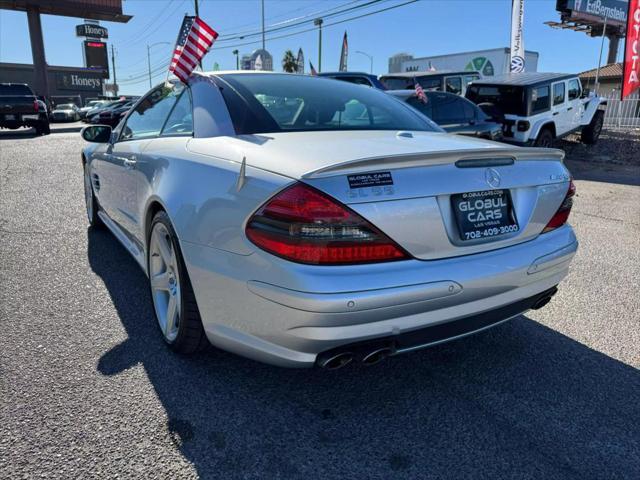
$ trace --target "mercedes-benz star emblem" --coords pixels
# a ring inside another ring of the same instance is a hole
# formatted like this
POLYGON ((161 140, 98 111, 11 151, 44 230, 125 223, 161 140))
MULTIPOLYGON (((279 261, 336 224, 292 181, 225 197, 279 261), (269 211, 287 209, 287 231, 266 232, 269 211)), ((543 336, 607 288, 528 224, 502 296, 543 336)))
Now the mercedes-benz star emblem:
POLYGON ((492 188, 496 188, 499 187, 501 181, 501 177, 499 173, 495 169, 491 168, 487 168, 485 171, 485 179, 488 185, 492 187, 492 188))

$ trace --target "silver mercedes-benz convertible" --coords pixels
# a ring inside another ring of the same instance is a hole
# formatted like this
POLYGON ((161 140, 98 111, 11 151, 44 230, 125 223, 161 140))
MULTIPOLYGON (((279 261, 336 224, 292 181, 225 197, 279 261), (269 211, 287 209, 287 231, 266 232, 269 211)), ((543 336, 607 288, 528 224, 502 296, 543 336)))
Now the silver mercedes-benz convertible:
POLYGON ((370 365, 390 356, 476 333, 547 303, 566 274, 578 243, 567 221, 575 189, 559 150, 516 147, 446 134, 428 119, 383 91, 330 79, 288 74, 233 72, 194 73, 188 86, 173 81, 161 84, 143 96, 114 130, 105 126, 86 126, 81 135, 91 143, 82 153, 87 214, 92 227, 106 226, 135 258, 148 277, 156 317, 165 342, 177 352, 192 353, 208 341, 217 347, 279 366, 339 368, 354 360, 370 365))

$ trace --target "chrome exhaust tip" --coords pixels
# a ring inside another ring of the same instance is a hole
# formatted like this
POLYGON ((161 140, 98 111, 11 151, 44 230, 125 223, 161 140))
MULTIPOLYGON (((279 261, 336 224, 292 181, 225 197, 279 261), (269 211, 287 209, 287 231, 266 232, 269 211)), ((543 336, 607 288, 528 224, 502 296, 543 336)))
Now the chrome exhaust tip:
POLYGON ((326 357, 318 360, 318 367, 329 370, 336 370, 341 368, 347 365, 352 362, 353 358, 353 354, 350 352, 341 352, 326 357))
POLYGON ((374 350, 365 355, 362 360, 362 363, 367 366, 371 366, 376 364, 380 362, 390 356, 392 352, 391 348, 387 347, 383 347, 374 350))

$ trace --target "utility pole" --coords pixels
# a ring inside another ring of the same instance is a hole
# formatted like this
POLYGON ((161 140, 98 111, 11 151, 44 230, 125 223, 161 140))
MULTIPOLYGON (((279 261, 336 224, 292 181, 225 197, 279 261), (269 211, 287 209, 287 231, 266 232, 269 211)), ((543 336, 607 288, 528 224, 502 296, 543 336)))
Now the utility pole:
POLYGON ((265 50, 265 15, 264 4, 264 0, 261 1, 262 13, 262 49, 265 50))
POLYGON ((118 91, 117 86, 116 68, 115 59, 114 46, 112 43, 111 47, 113 76, 114 96, 117 96, 118 91))
POLYGON ((319 54, 318 61, 318 72, 319 74, 322 70, 321 66, 322 56, 322 28, 323 20, 322 18, 318 18, 314 20, 314 26, 318 26, 319 32, 319 39, 318 56, 319 54))
POLYGON ((151 67, 150 60, 150 48, 148 44, 147 47, 148 65, 149 87, 151 90, 152 86, 151 67))
POLYGON ((239 67, 239 50, 235 49, 232 53, 236 56, 236 70, 240 70, 239 67))
POLYGON ((599 54, 598 65, 596 73, 595 84, 595 90, 597 94, 599 90, 599 77, 601 66, 602 55, 604 43, 604 41, 606 34, 608 17, 605 16, 603 27, 603 31, 601 39, 601 44, 599 54))

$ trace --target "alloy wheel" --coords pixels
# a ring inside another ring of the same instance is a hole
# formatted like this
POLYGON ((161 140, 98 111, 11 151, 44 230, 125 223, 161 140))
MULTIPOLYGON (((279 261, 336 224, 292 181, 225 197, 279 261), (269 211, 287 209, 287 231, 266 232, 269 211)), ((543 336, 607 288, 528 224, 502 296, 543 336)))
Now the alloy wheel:
POLYGON ((161 331, 168 342, 173 342, 178 335, 181 312, 181 302, 180 281, 177 256, 167 228, 163 223, 155 223, 151 235, 149 249, 149 273, 154 307, 161 331))

